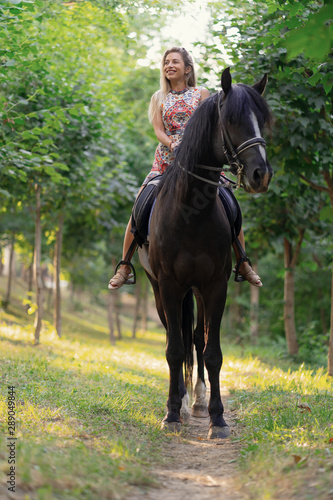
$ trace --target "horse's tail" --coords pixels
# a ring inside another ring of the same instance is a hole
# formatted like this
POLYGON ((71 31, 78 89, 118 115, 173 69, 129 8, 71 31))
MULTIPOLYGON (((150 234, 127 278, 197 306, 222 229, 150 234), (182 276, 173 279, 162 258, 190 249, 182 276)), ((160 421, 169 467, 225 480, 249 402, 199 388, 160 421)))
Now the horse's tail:
POLYGON ((186 294, 183 300, 182 307, 182 328, 183 340, 185 351, 185 383, 186 387, 192 389, 193 360, 193 346, 194 324, 194 302, 193 293, 190 289, 186 294))

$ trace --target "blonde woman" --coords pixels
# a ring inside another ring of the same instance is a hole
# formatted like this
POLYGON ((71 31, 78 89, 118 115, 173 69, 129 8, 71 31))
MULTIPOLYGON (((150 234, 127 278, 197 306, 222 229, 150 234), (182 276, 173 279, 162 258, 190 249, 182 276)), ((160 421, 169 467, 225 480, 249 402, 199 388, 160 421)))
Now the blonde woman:
MULTIPOLYGON (((196 86, 196 78, 193 60, 189 53, 184 48, 174 47, 164 53, 161 66, 160 89, 152 96, 149 108, 149 118, 153 125, 156 136, 159 142, 155 152, 155 156, 152 168, 144 181, 140 191, 154 177, 163 173, 168 166, 172 163, 175 157, 174 150, 181 142, 187 121, 201 102, 210 95, 206 88, 196 86)), ((123 263, 111 279, 108 287, 112 290, 120 288, 131 278, 131 267, 123 263)), ((260 279, 254 272, 248 263, 244 262, 240 267, 240 274, 252 284, 256 286, 262 286, 260 279)), ((123 260, 127 254, 134 240, 134 235, 130 232, 131 226, 131 219, 126 227, 123 249, 123 260)), ((240 238, 243 248, 244 244, 241 231, 240 238)), ((133 258, 134 248, 132 254, 129 259, 133 258)))

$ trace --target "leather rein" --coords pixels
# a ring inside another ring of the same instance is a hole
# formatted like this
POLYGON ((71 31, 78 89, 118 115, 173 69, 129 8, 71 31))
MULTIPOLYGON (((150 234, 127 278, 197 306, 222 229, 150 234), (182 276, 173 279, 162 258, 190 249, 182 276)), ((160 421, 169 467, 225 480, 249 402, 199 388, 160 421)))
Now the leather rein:
MULTIPOLYGON (((236 176, 237 176, 237 182, 231 180, 222 174, 225 179, 233 185, 232 188, 237 190, 242 184, 244 173, 244 166, 239 157, 239 155, 249 148, 256 146, 261 146, 266 147, 266 141, 261 137, 254 137, 244 142, 235 149, 229 135, 222 121, 222 111, 223 102, 221 93, 219 93, 217 102, 221 137, 223 152, 228 163, 227 171, 236 176)), ((218 187, 222 183, 209 180, 190 171, 187 171, 188 174, 198 179, 218 187)), ((196 167, 201 169, 213 171, 222 171, 223 167, 216 167, 197 164, 196 167)), ((180 164, 178 165, 182 170, 186 171, 180 164)))

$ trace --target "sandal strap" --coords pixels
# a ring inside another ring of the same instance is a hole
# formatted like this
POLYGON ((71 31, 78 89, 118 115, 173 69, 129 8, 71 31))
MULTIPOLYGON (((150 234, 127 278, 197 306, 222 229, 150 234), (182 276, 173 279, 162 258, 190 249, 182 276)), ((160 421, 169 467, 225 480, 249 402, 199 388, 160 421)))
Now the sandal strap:
POLYGON ((134 267, 130 261, 126 260, 121 260, 117 265, 115 269, 114 274, 115 275, 119 272, 124 276, 120 269, 119 271, 118 270, 121 265, 125 265, 130 267, 131 270, 133 275, 133 279, 128 279, 123 283, 129 285, 134 285, 136 282, 136 273, 134 267))
POLYGON ((235 270, 235 276, 234 281, 237 282, 242 282, 246 280, 246 279, 241 273, 240 275, 239 269, 242 263, 243 264, 245 262, 249 263, 252 269, 252 265, 250 259, 245 255, 245 256, 241 258, 239 262, 237 264, 235 270))

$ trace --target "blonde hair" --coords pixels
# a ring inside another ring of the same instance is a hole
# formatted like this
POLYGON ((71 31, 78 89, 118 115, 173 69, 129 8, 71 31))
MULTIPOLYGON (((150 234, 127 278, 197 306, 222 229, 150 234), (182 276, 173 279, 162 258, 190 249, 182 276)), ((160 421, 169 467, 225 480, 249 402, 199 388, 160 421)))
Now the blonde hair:
POLYGON ((170 81, 166 77, 164 73, 164 68, 166 57, 171 53, 175 52, 180 54, 184 62, 186 68, 190 67, 192 69, 185 76, 185 81, 186 87, 196 87, 196 77, 193 58, 190 54, 185 48, 181 47, 173 47, 167 50, 164 54, 161 61, 160 76, 160 89, 154 93, 151 99, 148 112, 149 121, 152 122, 159 110, 160 110, 161 104, 163 100, 171 89, 170 81))

